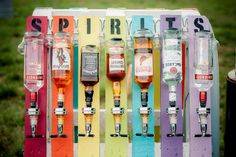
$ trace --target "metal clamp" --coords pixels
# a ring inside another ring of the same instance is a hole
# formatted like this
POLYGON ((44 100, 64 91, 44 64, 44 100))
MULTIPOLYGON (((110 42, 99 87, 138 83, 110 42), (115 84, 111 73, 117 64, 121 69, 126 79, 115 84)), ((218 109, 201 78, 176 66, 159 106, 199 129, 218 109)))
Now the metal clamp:
POLYGON ((58 116, 62 116, 67 114, 67 112, 65 108, 55 108, 54 111, 55 115, 58 116))
POLYGON ((139 110, 140 115, 141 114, 145 114, 149 115, 151 112, 151 108, 149 107, 140 107, 139 110))
POLYGON ((40 114, 40 110, 37 108, 28 108, 27 111, 27 115, 30 116, 38 116, 40 114))
POLYGON ((116 107, 115 107, 111 109, 111 113, 114 114, 119 114, 117 115, 121 114, 124 114, 124 108, 116 107))
POLYGON ((87 107, 86 107, 82 109, 82 113, 86 115, 89 114, 95 114, 95 108, 87 107))

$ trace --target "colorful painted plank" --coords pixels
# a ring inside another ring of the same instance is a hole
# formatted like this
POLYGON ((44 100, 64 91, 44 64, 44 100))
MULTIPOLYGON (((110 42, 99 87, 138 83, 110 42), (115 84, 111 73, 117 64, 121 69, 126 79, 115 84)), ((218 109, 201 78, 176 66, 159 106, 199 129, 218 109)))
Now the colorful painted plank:
MULTIPOLYGON (((92 107, 95 108, 95 113, 93 117, 91 128, 91 133, 95 136, 91 137, 83 136, 78 136, 78 156, 81 157, 99 157, 100 153, 100 102, 100 98, 99 83, 97 83, 93 88, 94 92, 93 96, 92 107)), ((81 59, 81 51, 83 46, 90 45, 96 45, 96 47, 99 47, 99 40, 100 24, 99 17, 95 16, 79 16, 79 45, 80 49, 79 50, 78 61, 82 60, 81 59)), ((79 101, 78 108, 78 131, 79 135, 81 134, 85 134, 85 120, 83 112, 82 114, 82 109, 86 106, 85 103, 85 88, 83 84, 79 81, 78 86, 78 92, 79 96, 78 103, 79 101)), ((79 75, 78 76, 78 80, 80 80, 80 76, 81 62, 80 62, 78 70, 79 75)))
MULTIPOLYGON (((47 105, 47 48, 45 45, 44 52, 44 83, 43 87, 39 90, 37 96, 38 94, 37 100, 38 98, 38 105, 40 112, 39 116, 38 117, 38 122, 36 130, 36 134, 38 135, 42 135, 42 137, 36 138, 26 138, 31 135, 31 131, 30 124, 29 116, 25 115, 24 119, 25 121, 24 136, 25 134, 24 145, 24 156, 27 157, 46 157, 46 125, 47 105)), ((45 38, 47 32, 48 24, 46 16, 31 16, 27 18, 27 26, 26 31, 31 31, 36 30, 43 33, 45 38)), ((25 112, 30 106, 30 93, 26 88, 25 91, 25 112)))
MULTIPOLYGON (((110 136, 116 133, 115 132, 115 126, 114 119, 113 115, 111 111, 114 106, 112 83, 112 81, 110 81, 106 76, 105 99, 106 120, 105 137, 105 157, 118 157, 122 156, 123 157, 127 157, 128 155, 128 139, 127 132, 127 95, 126 76, 120 83, 120 107, 124 109, 124 114, 122 114, 121 123, 120 122, 121 129, 120 136, 114 136, 116 137, 110 136)), ((105 23, 105 40, 107 43, 112 39, 116 39, 120 38, 124 41, 126 41, 126 19, 124 15, 120 15, 122 16, 106 16, 105 23)), ((124 68, 127 69, 126 66, 126 50, 124 46, 124 68)), ((105 52, 105 63, 109 62, 108 61, 107 54, 109 52, 105 52)), ((106 68, 108 68, 107 65, 106 63, 106 68)))
MULTIPOLYGON (((149 137, 147 136, 138 136, 135 134, 139 134, 142 133, 142 124, 141 117, 139 111, 140 106, 141 108, 141 100, 140 95, 141 91, 139 86, 135 83, 134 78, 134 66, 135 68, 134 61, 134 50, 132 53, 132 64, 133 62, 132 69, 132 127, 133 131, 132 140, 132 156, 139 157, 147 156, 150 157, 154 157, 154 136, 149 137)), ((153 32, 154 29, 153 18, 152 16, 132 16, 132 22, 131 31, 132 35, 133 35, 135 31, 146 28, 153 32)), ((154 134, 154 87, 153 83, 149 86, 148 91, 148 107, 150 107, 152 111, 151 112, 149 116, 148 125, 148 133, 150 134, 154 134)))
MULTIPOLYGON (((51 155, 54 157, 73 157, 73 141, 74 137, 73 132, 74 131, 73 124, 73 77, 71 81, 65 88, 64 91, 65 91, 64 96, 64 108, 66 109, 67 113, 64 117, 64 129, 63 133, 67 136, 64 138, 61 137, 51 138, 51 155)), ((71 34, 71 36, 73 35, 74 31, 74 20, 72 16, 53 16, 53 25, 52 23, 53 31, 53 35, 58 32, 66 32, 71 34)), ((58 107, 58 90, 55 84, 55 83, 52 82, 52 110, 51 108, 52 114, 52 127, 52 135, 57 135, 58 133, 57 127, 58 123, 58 121, 57 117, 54 113, 54 109, 58 107)), ((73 52, 72 50, 71 58, 73 58, 73 52)), ((73 60, 72 62, 72 72, 73 70, 73 60)))

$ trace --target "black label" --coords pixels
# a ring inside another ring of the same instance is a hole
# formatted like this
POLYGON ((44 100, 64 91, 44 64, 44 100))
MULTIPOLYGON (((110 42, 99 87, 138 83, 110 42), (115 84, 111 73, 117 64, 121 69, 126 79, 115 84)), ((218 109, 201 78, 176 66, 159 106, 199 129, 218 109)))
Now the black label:
POLYGON ((81 58, 82 56, 81 61, 81 77, 83 78, 87 78, 87 79, 83 81, 96 81, 98 77, 99 69, 99 54, 97 53, 83 52, 81 58), (88 79, 90 80, 87 80, 88 79))

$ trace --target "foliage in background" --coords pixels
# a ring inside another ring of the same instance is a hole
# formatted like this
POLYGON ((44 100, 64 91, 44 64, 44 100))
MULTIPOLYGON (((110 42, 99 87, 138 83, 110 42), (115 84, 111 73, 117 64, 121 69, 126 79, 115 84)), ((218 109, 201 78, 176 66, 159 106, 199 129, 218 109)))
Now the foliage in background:
MULTIPOLYGON (((100 8, 124 7, 127 8, 166 8, 170 9, 185 8, 198 8, 201 14, 205 15, 209 18, 214 30, 216 37, 220 42, 221 45, 219 51, 220 75, 221 103, 221 156, 223 156, 223 150, 224 144, 223 140, 226 99, 226 78, 227 72, 233 68, 234 60, 233 61, 236 36, 236 7, 236 1, 232 0, 206 0, 204 1, 194 0, 128 0, 124 1, 120 0, 113 1, 109 0, 62 0, 13 0, 13 17, 8 19, 0 19, 0 112, 1 110, 0 119, 0 157, 4 157, 21 156, 23 145, 23 126, 24 102, 23 73, 23 57, 16 50, 23 36, 25 29, 26 17, 32 14, 33 9, 36 7, 45 7, 64 8, 77 7, 100 8)), ((102 82, 101 89, 102 93, 104 93, 104 82, 102 82)))

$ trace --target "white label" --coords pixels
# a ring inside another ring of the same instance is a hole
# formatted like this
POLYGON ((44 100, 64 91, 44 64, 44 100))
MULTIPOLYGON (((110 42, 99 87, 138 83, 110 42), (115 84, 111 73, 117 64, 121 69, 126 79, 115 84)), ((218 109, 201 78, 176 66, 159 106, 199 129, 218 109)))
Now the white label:
POLYGON ((152 53, 136 53, 135 56, 135 75, 138 76, 152 76, 153 74, 153 60, 152 53))
POLYGON ((70 65, 71 67, 70 62, 70 55, 69 51, 71 51, 67 48, 65 47, 63 48, 55 48, 53 49, 52 64, 52 70, 70 70, 70 65))
POLYGON ((124 59, 116 58, 109 58, 109 69, 110 73, 112 71, 124 71, 124 59))
POLYGON ((163 53, 163 72, 166 73, 176 74, 182 72, 182 55, 181 51, 175 50, 165 50, 164 48, 163 53))
POLYGON ((164 43, 165 41, 165 46, 172 46, 179 45, 178 41, 179 43, 179 40, 177 39, 165 39, 164 43))

